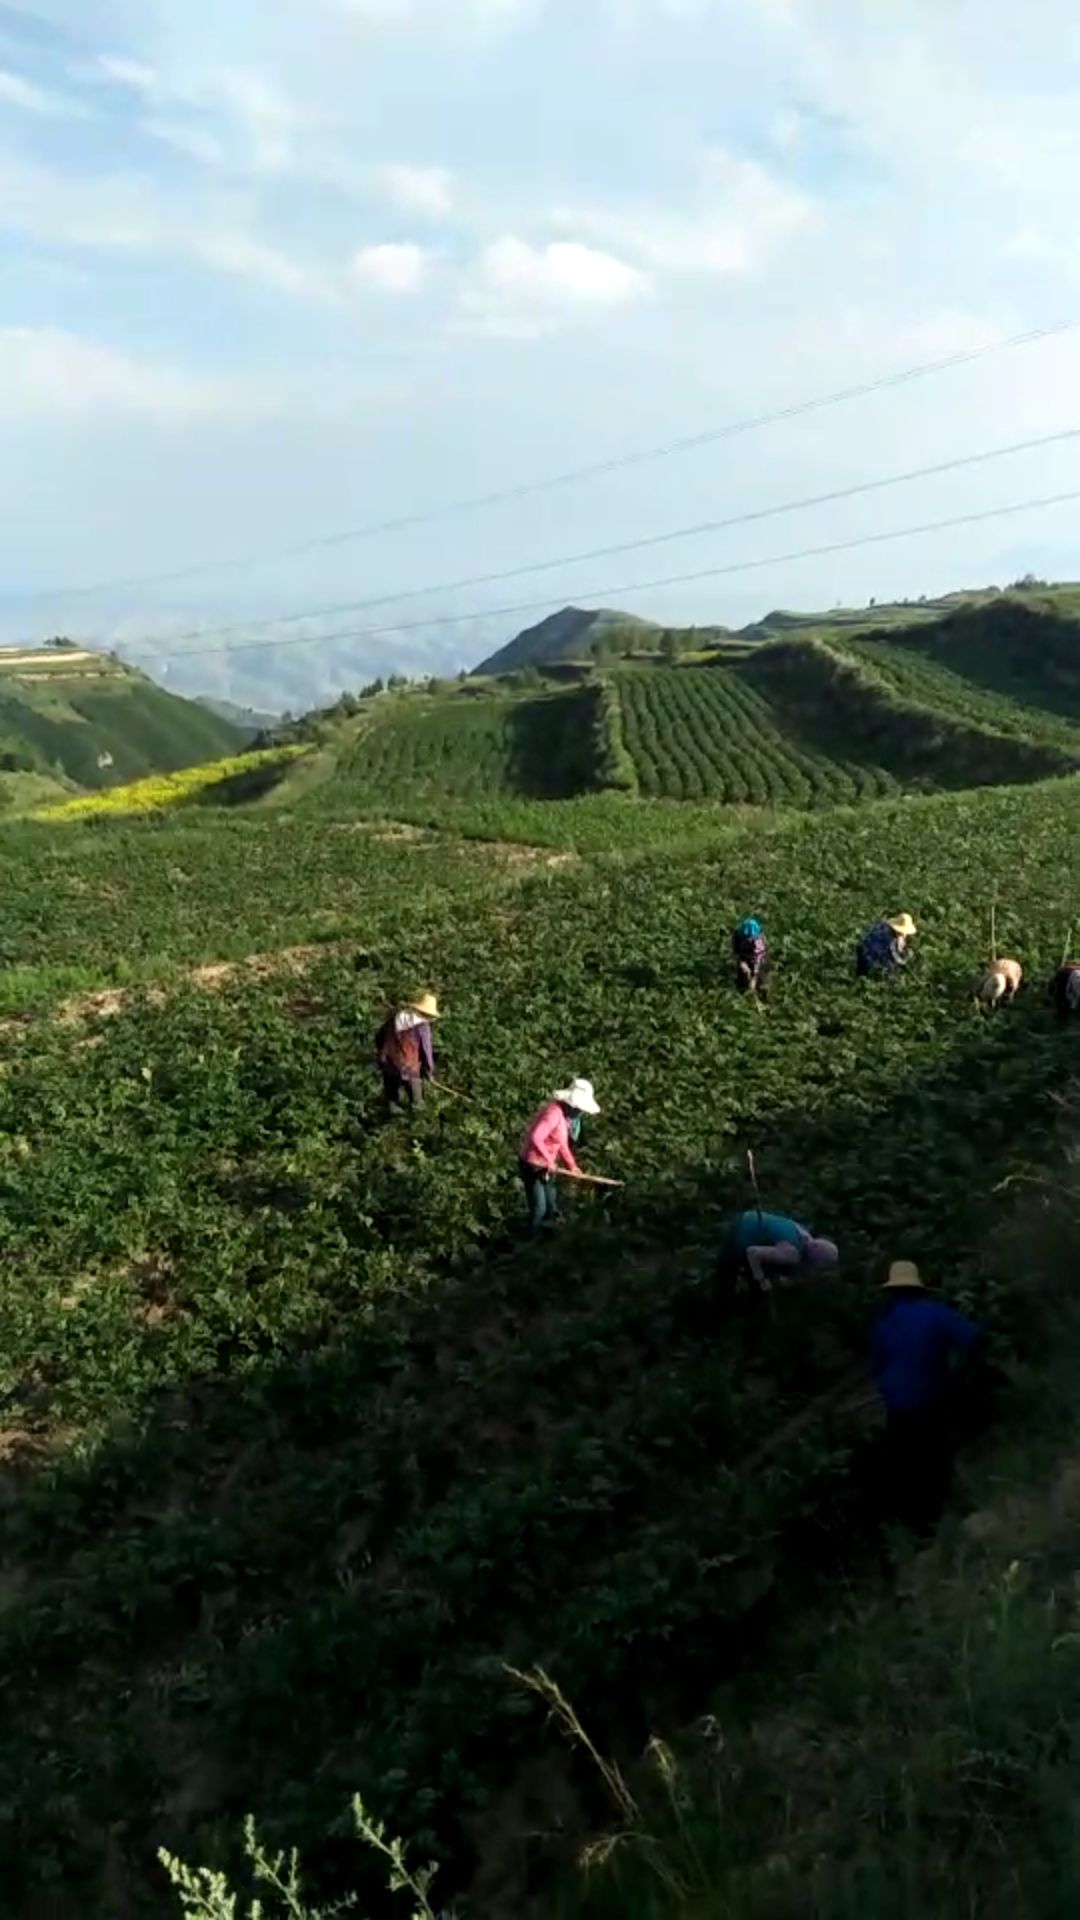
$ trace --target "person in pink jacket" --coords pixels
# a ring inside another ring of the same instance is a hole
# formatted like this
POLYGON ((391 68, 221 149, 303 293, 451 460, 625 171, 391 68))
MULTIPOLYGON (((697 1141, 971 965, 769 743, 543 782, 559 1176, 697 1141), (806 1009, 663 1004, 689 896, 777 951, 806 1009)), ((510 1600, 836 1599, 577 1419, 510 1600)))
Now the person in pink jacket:
POLYGON ((579 1171, 572 1145, 579 1133, 582 1114, 596 1115, 600 1112, 591 1081, 576 1077, 568 1087, 555 1093, 535 1114, 522 1138, 519 1153, 519 1171, 525 1190, 533 1233, 553 1227, 560 1218, 555 1173, 560 1164, 573 1175, 579 1171))

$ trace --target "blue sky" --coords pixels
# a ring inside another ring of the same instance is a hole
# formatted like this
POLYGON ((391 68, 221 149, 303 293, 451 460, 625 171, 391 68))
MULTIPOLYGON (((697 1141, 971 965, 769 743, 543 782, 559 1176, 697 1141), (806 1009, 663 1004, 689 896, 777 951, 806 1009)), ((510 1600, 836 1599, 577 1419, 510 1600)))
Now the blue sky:
MULTIPOLYGON (((685 435, 1080 312, 1080 23, 1067 0, 1018 9, 1002 0, 261 0, 0 0, 0 633, 15 638, 55 630, 131 640, 443 581, 735 513, 1080 423, 1080 334, 978 362, 948 375, 600 480, 300 559, 274 559, 283 547, 685 435), (59 591, 250 552, 259 566, 73 600, 59 591)), ((509 635, 515 619, 447 627, 439 619, 550 592, 552 606, 614 582, 732 562, 1080 486, 1080 446, 1067 445, 883 494, 499 589, 437 594, 402 611, 431 629, 362 643, 329 676, 455 665, 509 635)), ((626 599, 633 609, 671 619, 743 620, 772 605, 823 605, 1040 573, 1080 575, 1079 513, 1069 508, 626 599)), ((318 648, 298 650, 318 680, 318 648)))

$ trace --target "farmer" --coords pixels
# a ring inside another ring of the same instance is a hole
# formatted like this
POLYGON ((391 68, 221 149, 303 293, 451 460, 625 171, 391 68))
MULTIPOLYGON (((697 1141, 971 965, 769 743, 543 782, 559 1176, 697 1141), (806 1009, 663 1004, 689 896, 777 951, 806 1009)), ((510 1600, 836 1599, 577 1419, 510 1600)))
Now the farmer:
POLYGON ((732 946, 736 969, 735 985, 740 993, 754 993, 764 1000, 767 996, 770 959, 767 941, 760 923, 756 918, 746 917, 738 924, 732 935, 732 946))
POLYGON ((375 1037, 376 1060, 382 1075, 384 1099, 387 1113, 392 1114, 407 1104, 415 1108, 422 1104, 424 1082, 434 1078, 434 1062, 431 1023, 439 1018, 439 1006, 434 992, 426 991, 399 1010, 392 1013, 379 1029, 375 1037))
POLYGON ((807 1229, 790 1217, 753 1208, 737 1214, 730 1223, 720 1256, 719 1279, 737 1285, 747 1270, 762 1294, 771 1292, 773 1275, 789 1282, 798 1274, 832 1269, 839 1261, 838 1248, 832 1241, 812 1236, 807 1229))
POLYGON ((929 1294, 914 1263, 895 1260, 884 1287, 885 1303, 872 1331, 872 1368, 886 1414, 885 1459, 888 1505, 892 1515, 924 1533, 936 1523, 948 1491, 955 1443, 953 1428, 956 1393, 955 1360, 976 1352, 983 1340, 981 1328, 929 1294))
POLYGON ((1055 1003, 1059 1020, 1064 1021, 1068 1019, 1080 1009, 1080 963, 1067 961, 1057 970, 1050 983, 1048 993, 1055 1003))
POLYGON ((600 1111, 591 1081, 576 1077, 568 1087, 557 1092, 537 1111, 522 1137, 519 1155, 519 1170, 529 1208, 531 1229, 534 1234, 545 1228, 552 1228, 560 1218, 555 1173, 561 1164, 571 1175, 578 1175, 579 1170, 571 1142, 579 1137, 582 1115, 598 1115, 600 1111))
POLYGON ((1012 1003, 1022 983, 1023 973, 1021 964, 1013 958, 993 960, 978 989, 978 1000, 985 1009, 992 1010, 1003 1004, 1012 1003))
POLYGON ((909 914, 903 913, 877 921, 858 944, 856 952, 856 972, 859 977, 891 975, 908 964, 908 944, 917 932, 916 924, 909 914))

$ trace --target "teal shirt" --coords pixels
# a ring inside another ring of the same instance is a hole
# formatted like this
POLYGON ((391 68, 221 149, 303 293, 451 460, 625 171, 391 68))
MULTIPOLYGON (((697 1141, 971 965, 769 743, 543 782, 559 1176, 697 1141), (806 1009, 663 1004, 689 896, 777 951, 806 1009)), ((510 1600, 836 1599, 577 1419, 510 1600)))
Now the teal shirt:
POLYGON ((750 1246, 770 1246, 788 1244, 801 1247, 803 1232, 798 1223, 789 1217, 769 1212, 760 1212, 755 1208, 737 1215, 732 1225, 731 1244, 733 1250, 742 1255, 750 1246))

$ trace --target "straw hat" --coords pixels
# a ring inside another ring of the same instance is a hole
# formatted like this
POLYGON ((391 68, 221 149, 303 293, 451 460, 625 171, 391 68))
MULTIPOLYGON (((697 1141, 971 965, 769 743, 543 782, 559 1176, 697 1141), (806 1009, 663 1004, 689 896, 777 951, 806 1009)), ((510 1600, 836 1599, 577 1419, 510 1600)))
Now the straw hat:
POLYGON ((578 1112, 596 1116, 601 1110, 596 1100, 592 1083, 585 1078, 575 1078, 568 1088, 556 1091, 553 1096, 554 1099, 578 1112))
POLYGON ((899 936, 906 939, 914 937, 917 933, 917 925, 908 913, 902 913, 888 920, 887 925, 899 936))
POLYGON ((925 1287, 918 1268, 912 1261, 898 1260, 891 1263, 888 1280, 884 1283, 883 1290, 903 1288, 921 1288, 925 1287))
POLYGON ((410 1010, 415 1012, 430 1020, 439 1018, 439 1009, 436 995, 430 991, 426 991, 408 1004, 410 1010))

